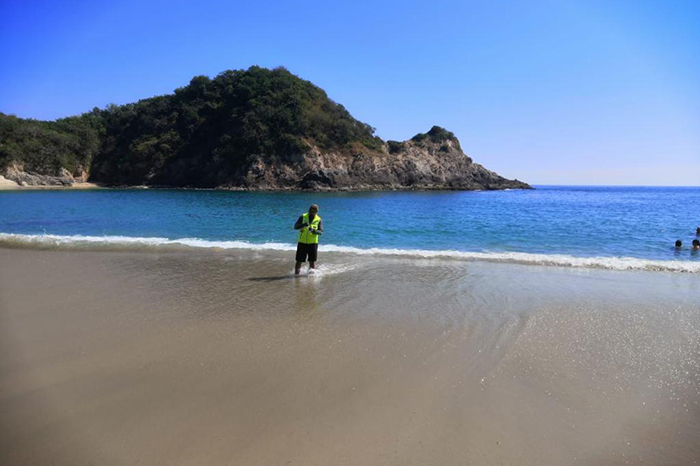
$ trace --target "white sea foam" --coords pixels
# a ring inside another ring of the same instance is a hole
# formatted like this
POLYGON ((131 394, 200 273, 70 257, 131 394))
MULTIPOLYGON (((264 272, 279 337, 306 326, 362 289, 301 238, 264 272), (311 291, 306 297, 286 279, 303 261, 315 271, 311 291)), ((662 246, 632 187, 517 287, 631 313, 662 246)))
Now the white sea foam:
MULTIPOLYGON (((385 248, 361 248, 332 245, 320 245, 319 251, 342 253, 356 255, 389 256, 409 258, 496 262, 583 268, 597 268, 615 270, 637 270, 700 273, 700 261, 653 260, 628 257, 582 257, 560 254, 538 254, 518 252, 471 252, 448 250, 395 249, 385 248)), ((297 247, 293 244, 281 243, 251 243, 243 241, 217 241, 194 238, 171 239, 159 237, 95 236, 72 235, 68 236, 46 234, 40 235, 31 235, 0 233, 0 246, 11 246, 68 249, 144 249, 177 248, 240 249, 264 251, 293 251, 297 247)))

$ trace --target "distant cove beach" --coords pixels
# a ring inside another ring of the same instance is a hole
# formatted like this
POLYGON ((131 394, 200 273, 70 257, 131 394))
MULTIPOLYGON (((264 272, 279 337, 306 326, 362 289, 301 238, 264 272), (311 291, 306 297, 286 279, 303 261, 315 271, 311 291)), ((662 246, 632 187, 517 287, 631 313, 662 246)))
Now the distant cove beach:
POLYGON ((0 175, 0 190, 20 190, 43 189, 96 189, 101 187, 95 183, 69 181, 65 184, 21 184, 16 181, 10 180, 0 175))

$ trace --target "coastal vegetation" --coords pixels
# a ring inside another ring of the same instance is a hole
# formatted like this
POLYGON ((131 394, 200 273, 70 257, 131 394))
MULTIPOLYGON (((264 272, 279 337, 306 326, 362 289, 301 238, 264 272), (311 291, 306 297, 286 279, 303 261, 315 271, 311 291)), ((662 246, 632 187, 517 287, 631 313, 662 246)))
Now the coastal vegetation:
POLYGON ((14 163, 29 171, 52 174, 63 167, 72 172, 89 169, 92 178, 106 183, 137 184, 146 182, 200 185, 210 185, 235 174, 250 155, 289 158, 306 151, 312 145, 328 150, 342 150, 358 145, 374 150, 381 150, 382 140, 373 135, 375 129, 353 118, 345 108, 329 99, 323 90, 281 68, 270 70, 252 66, 247 70, 223 72, 213 79, 203 76, 194 77, 187 86, 177 89, 173 94, 155 97, 124 105, 112 105, 77 116, 46 122, 0 114, 0 170, 14 163))
MULTIPOLYGON (((442 186, 457 189, 460 184, 445 181, 445 174, 406 174, 406 166, 419 166, 419 163, 385 166, 386 175, 376 177, 369 172, 382 168, 367 162, 367 158, 401 154, 411 147, 433 152, 426 144, 436 144, 441 152, 458 151, 455 156, 471 163, 463 153, 454 134, 437 126, 404 142, 392 141, 386 142, 374 135, 375 129, 356 119, 341 105, 331 100, 322 89, 282 68, 268 69, 254 66, 246 70, 227 70, 213 78, 198 76, 171 94, 149 98, 125 105, 111 105, 76 116, 50 121, 26 119, 0 113, 0 174, 19 180, 31 174, 75 177, 109 185, 134 185, 204 187, 280 188, 284 189, 353 186, 358 180, 370 187, 377 184, 412 187, 422 183, 438 189, 442 186), (327 172, 329 166, 344 166, 340 175, 327 172)), ((481 173, 472 190, 491 183, 490 175, 481 173)))
POLYGON ((30 119, 22 119, 12 115, 0 114, 0 172, 12 164, 18 164, 28 171, 39 173, 55 173, 63 167, 73 173, 88 168, 100 148, 100 136, 103 131, 103 123, 101 119, 100 112, 97 110, 78 117, 72 117, 51 121, 42 121, 30 119))
POLYGON ((459 148, 459 142, 454 133, 443 128, 438 126, 434 126, 426 133, 419 133, 412 137, 411 141, 418 143, 428 140, 434 143, 443 143, 447 141, 451 141, 457 144, 459 148))

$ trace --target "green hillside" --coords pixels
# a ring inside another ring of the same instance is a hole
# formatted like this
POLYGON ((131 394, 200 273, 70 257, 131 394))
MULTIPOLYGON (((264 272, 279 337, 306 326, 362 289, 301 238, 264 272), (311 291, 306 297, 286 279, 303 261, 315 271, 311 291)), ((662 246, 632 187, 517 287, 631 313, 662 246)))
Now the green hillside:
POLYGON ((36 173, 51 174, 63 167, 72 172, 88 169, 91 181, 114 185, 134 185, 138 184, 209 187, 235 182, 248 168, 253 159, 291 163, 312 145, 326 151, 349 151, 360 147, 367 152, 380 151, 383 144, 370 126, 354 119, 344 107, 330 100, 323 90, 281 68, 270 70, 252 66, 249 70, 225 71, 213 79, 203 76, 194 77, 190 83, 171 94, 142 100, 136 103, 93 110, 80 116, 45 122, 0 114, 0 172, 13 165, 36 173))

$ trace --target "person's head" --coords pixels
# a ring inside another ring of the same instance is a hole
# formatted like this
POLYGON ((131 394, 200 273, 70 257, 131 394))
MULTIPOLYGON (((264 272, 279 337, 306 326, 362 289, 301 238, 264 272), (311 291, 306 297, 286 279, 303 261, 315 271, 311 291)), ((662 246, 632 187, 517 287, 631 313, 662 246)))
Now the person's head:
POLYGON ((682 247, 682 241, 680 240, 676 240, 675 243, 675 248, 679 249, 680 248, 682 247))
POLYGON ((308 212, 310 217, 315 217, 319 210, 318 205, 314 204, 313 204, 309 207, 309 211, 308 212))
POLYGON ((700 240, 696 239, 695 238, 692 242, 692 247, 695 251, 696 250, 700 249, 700 240))
POLYGON ((698 226, 696 230, 696 235, 700 236, 700 226, 698 226))

